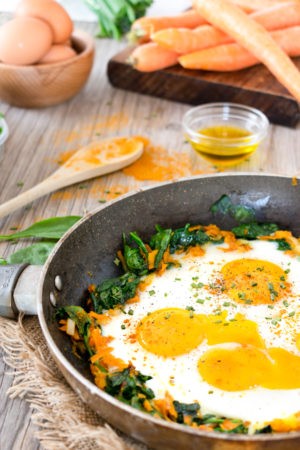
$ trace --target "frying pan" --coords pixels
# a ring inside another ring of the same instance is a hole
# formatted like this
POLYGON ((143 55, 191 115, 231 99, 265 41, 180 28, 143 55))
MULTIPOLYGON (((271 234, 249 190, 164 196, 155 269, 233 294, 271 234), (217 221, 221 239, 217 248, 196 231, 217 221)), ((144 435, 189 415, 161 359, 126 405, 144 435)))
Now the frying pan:
POLYGON ((266 450, 294 450, 300 448, 300 432, 296 432, 248 436, 199 431, 186 426, 161 420, 141 412, 123 403, 103 392, 95 386, 87 366, 73 355, 68 337, 59 331, 54 315, 53 303, 59 306, 71 304, 80 304, 88 285, 119 274, 113 262, 116 252, 120 248, 122 233, 136 230, 145 240, 153 234, 155 225, 178 227, 190 223, 217 223, 221 228, 228 229, 235 225, 234 220, 226 216, 214 217, 210 211, 210 206, 224 194, 228 194, 234 203, 250 207, 255 210, 257 220, 263 222, 276 222, 282 228, 291 230, 296 236, 300 236, 300 186, 293 184, 291 178, 274 175, 232 174, 215 175, 195 177, 140 190, 132 194, 127 195, 90 214, 73 227, 60 241, 43 268, 39 285, 37 309, 41 327, 51 353, 67 381, 81 398, 107 421, 117 428, 155 449, 172 450, 200 449, 205 450, 266 450))

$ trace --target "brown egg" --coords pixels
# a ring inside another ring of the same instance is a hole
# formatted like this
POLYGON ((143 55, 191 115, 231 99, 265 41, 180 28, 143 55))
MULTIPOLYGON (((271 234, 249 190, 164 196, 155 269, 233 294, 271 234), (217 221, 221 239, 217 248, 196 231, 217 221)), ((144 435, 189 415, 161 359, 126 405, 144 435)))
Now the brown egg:
POLYGON ((51 46, 52 42, 52 32, 50 26, 44 21, 31 17, 18 17, 5 23, 0 29, 0 60, 6 64, 21 65, 28 65, 33 64, 42 58, 47 53, 51 46))
POLYGON ((53 0, 22 0, 18 5, 16 9, 16 16, 30 16, 35 17, 41 19, 45 21, 49 24, 52 29, 53 33, 53 44, 60 44, 66 41, 70 36, 72 32, 73 28, 73 24, 70 17, 63 7, 53 0))
POLYGON ((65 45, 61 45, 57 44, 58 45, 53 45, 43 58, 39 61, 39 64, 44 64, 53 63, 61 61, 66 60, 76 55, 76 53, 74 49, 69 46, 65 45))

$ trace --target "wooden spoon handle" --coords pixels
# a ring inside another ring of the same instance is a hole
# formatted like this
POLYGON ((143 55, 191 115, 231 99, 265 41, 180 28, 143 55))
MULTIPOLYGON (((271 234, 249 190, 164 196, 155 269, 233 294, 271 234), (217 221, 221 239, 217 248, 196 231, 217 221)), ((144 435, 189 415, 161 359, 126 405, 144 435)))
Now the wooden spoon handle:
POLYGON ((26 191, 6 202, 0 205, 0 218, 5 216, 20 208, 21 207, 26 205, 38 198, 46 194, 63 187, 64 186, 60 185, 60 181, 63 183, 64 180, 53 180, 52 178, 47 178, 42 182, 38 184, 32 188, 26 191))
POLYGON ((143 144, 137 150, 131 154, 121 156, 111 160, 108 159, 105 163, 86 168, 82 171, 74 172, 63 166, 43 181, 32 188, 12 199, 0 205, 0 218, 5 216, 21 207, 26 205, 36 199, 64 187, 89 179, 116 171, 130 164, 140 157, 143 151, 143 144))

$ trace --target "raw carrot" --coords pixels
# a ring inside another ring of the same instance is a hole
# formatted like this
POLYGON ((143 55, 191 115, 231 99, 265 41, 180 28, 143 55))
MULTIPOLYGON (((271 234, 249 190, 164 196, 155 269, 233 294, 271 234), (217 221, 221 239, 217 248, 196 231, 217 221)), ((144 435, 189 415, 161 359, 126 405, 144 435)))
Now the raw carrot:
MULTIPOLYGON (((290 0, 230 0, 230 2, 249 12, 256 11, 274 6, 278 4, 282 4, 289 1, 290 0)), ((297 3, 297 0, 295 0, 295 3, 297 3)))
MULTIPOLYGON (((179 57, 179 62, 184 68, 226 72, 227 71, 234 71, 246 68, 260 63, 260 61, 252 54, 240 45, 236 43, 230 43, 208 48, 179 57)), ((300 26, 296 26, 280 30, 273 31, 271 35, 275 42, 290 56, 300 56, 300 26)))
POLYGON ((253 20, 238 7, 226 0, 195 0, 195 4, 199 13, 214 25, 233 37, 237 42, 245 48, 263 63, 264 63, 273 74, 298 101, 300 101, 300 72, 288 56, 274 40, 270 34, 258 23, 253 20))
POLYGON ((159 46, 155 43, 150 42, 140 45, 134 49, 129 58, 128 57, 128 62, 136 69, 143 72, 149 72, 163 69, 176 64, 178 60, 178 54, 173 51, 165 49, 159 46))
POLYGON ((166 49, 175 51, 179 54, 191 53, 204 48, 213 47, 226 42, 231 42, 232 38, 220 30, 210 25, 202 25, 193 30, 182 28, 170 28, 163 30, 157 32, 151 36, 153 42, 155 42, 160 46, 166 49))
POLYGON ((149 41, 152 34, 159 30, 171 27, 174 28, 180 27, 189 28, 194 28, 202 24, 206 23, 206 20, 201 17, 198 12, 194 9, 184 12, 177 15, 171 16, 149 17, 142 17, 136 20, 131 26, 131 30, 128 36, 129 40, 134 43, 140 43, 149 41))
MULTIPOLYGON (((232 37, 218 29, 210 25, 203 25, 192 30, 184 28, 171 28, 159 31, 151 36, 154 42, 163 47, 181 54, 190 53, 206 48, 235 41, 232 37)), ((300 25, 300 2, 291 1, 275 5, 275 6, 258 11, 249 16, 262 25, 268 30, 280 29, 293 26, 300 25)))

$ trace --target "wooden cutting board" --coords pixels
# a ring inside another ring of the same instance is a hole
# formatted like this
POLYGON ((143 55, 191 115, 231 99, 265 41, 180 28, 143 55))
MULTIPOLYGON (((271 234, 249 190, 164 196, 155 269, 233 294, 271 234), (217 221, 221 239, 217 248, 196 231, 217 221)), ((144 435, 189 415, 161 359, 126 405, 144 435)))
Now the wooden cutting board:
MULTIPOLYGON (((122 89, 193 105, 198 105, 209 102, 235 102, 255 107, 264 112, 272 123, 295 127, 300 118, 300 107, 298 103, 262 64, 246 69, 234 72, 223 73, 188 70, 184 69, 178 65, 159 71, 148 73, 139 72, 125 62, 133 48, 128 47, 110 59, 107 68, 107 73, 110 83, 114 86, 122 89)), ((300 58, 294 58, 295 63, 300 71, 300 58)))

